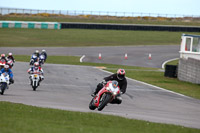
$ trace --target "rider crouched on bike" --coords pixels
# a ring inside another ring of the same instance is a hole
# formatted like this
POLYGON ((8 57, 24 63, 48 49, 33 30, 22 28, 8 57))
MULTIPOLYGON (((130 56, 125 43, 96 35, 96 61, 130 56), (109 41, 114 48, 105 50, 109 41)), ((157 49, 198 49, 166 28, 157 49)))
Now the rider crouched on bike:
POLYGON ((13 84, 14 83, 13 74, 12 70, 9 68, 9 65, 5 65, 3 69, 0 70, 0 75, 3 73, 7 72, 9 76, 10 80, 9 78, 10 85, 12 83, 13 84))
POLYGON ((36 57, 37 56, 38 59, 40 54, 39 51, 39 50, 37 50, 33 53, 36 57))
POLYGON ((1 54, 0 60, 7 63, 6 57, 5 54, 1 54))
MULTIPOLYGON (((116 80, 118 83, 121 93, 122 94, 124 94, 126 91, 127 85, 127 81, 125 75, 125 70, 123 69, 118 69, 117 73, 111 75, 107 77, 105 77, 103 81, 97 85, 97 87, 95 91, 92 95, 93 97, 103 88, 106 83, 106 82, 116 80)), ((118 96, 110 103, 114 103, 121 104, 122 100, 121 95, 119 96, 118 96)))
MULTIPOLYGON (((43 70, 41 67, 41 65, 40 67, 38 62, 35 62, 33 67, 29 68, 27 72, 30 74, 39 74, 40 78, 40 79, 39 83, 40 82, 43 80, 44 80, 44 76, 42 75, 44 75, 43 70)), ((31 80, 31 76, 29 77, 30 79, 31 80)), ((33 82, 31 82, 31 83, 32 83, 33 82)))
POLYGON ((45 59, 44 57, 44 62, 46 62, 47 56, 46 50, 43 49, 40 55, 44 55, 45 59))
POLYGON ((12 54, 13 53, 9 53, 7 57, 6 58, 7 60, 11 59, 14 63, 15 61, 15 60, 12 54))

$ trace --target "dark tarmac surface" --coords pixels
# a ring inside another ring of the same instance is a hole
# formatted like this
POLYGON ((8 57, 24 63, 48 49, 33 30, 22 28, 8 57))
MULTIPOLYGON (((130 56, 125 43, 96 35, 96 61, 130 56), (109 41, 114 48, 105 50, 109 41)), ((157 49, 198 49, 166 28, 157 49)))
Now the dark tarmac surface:
MULTIPOLYGON (((37 91, 33 91, 29 83, 27 71, 29 67, 28 63, 16 62, 13 69, 15 81, 15 85, 10 85, 9 89, 5 91, 5 95, 0 96, 0 101, 8 101, 17 103, 21 103, 29 105, 75 111, 92 112, 116 115, 125 117, 162 123, 167 123, 195 128, 200 128, 200 100, 191 98, 153 86, 129 79, 128 80, 128 84, 127 93, 122 96, 123 100, 121 105, 109 105, 105 107, 103 111, 92 111, 87 108, 92 97, 90 95, 96 86, 102 79, 104 77, 109 75, 109 73, 93 67, 67 65, 45 64, 43 67, 45 75, 45 79, 37 89, 37 91)), ((6 53, 11 52, 17 55, 30 55, 37 49, 41 50, 46 49, 48 55, 63 55, 80 56, 85 55, 84 61, 104 63, 112 63, 117 64, 150 67, 161 68, 162 63, 167 60, 179 57, 179 45, 170 45, 168 46, 146 46, 124 47, 87 47, 56 48, 6 48, 0 47, 0 53, 6 53), (98 54, 102 53, 102 60, 98 60, 98 54), (128 60, 124 60, 124 54, 128 53, 128 60), (152 56, 152 60, 148 60, 149 52, 152 56)))
POLYGON ((78 56, 82 57, 80 56, 86 55, 82 62, 88 62, 105 63, 114 64, 125 65, 134 66, 149 67, 160 68, 162 67, 162 63, 170 59, 179 58, 179 52, 180 46, 178 45, 161 45, 163 46, 158 45, 159 46, 155 45, 151 46, 135 46, 117 47, 119 46, 113 47, 43 47, 45 48, 37 47, 39 48, 31 47, 0 47, 0 52, 3 53, 8 54, 6 53, 11 52, 15 55, 30 55, 37 49, 41 51, 44 49, 47 51, 48 55, 78 56), (102 56, 102 58, 100 61, 98 58, 100 52, 102 56), (127 60, 124 59, 126 52, 128 56, 127 60), (150 53, 152 58, 151 60, 148 59, 150 53))
POLYGON ((90 95, 95 87, 96 87, 97 83, 101 81, 103 77, 110 74, 106 72, 93 67, 81 66, 66 65, 46 64, 45 63, 43 67, 45 75, 45 79, 37 89, 36 91, 33 91, 29 83, 28 75, 26 71, 29 67, 28 63, 16 62, 13 69, 15 81, 15 84, 11 85, 9 89, 5 91, 5 95, 0 95, 0 101, 7 101, 42 107, 61 109, 74 111, 89 112, 94 112, 99 113, 116 115, 125 117, 162 123, 167 123, 185 126, 187 127, 200 128, 200 100, 195 99, 191 98, 152 86, 141 83, 140 82, 128 79, 128 84, 127 93, 122 96, 123 100, 121 105, 109 105, 105 107, 103 111, 91 111, 88 107, 89 103, 92 98, 90 95))

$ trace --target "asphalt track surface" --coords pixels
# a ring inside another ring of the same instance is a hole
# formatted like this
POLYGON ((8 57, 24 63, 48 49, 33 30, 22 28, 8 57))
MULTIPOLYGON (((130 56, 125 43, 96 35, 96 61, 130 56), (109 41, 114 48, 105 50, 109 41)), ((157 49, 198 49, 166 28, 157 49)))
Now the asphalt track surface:
POLYGON ((45 74, 45 79, 37 89, 34 92, 29 84, 28 74, 26 72, 29 67, 28 63, 20 62, 16 62, 13 70, 15 78, 15 84, 11 85, 9 89, 5 91, 5 94, 0 96, 0 101, 7 101, 42 107, 54 108, 66 110, 86 112, 95 112, 99 113, 116 115, 125 117, 162 123, 167 123, 185 126, 187 127, 200 128, 200 100, 195 99, 184 96, 158 88, 138 82, 133 80, 128 79, 128 84, 127 93, 122 96, 123 100, 122 105, 116 105, 110 104, 104 108, 101 112, 96 110, 94 111, 89 110, 88 106, 90 101, 92 98, 90 95, 97 84, 99 82, 103 79, 101 78, 110 74, 106 72, 93 67, 83 66, 64 65, 46 64, 43 67, 45 74))
POLYGON ((123 47, 119 46, 113 47, 43 47, 45 48, 37 47, 39 48, 31 47, 23 47, 25 48, 20 47, 16 48, 12 47, 1 47, 0 50, 1 53, 6 53, 11 52, 16 55, 31 55, 36 49, 40 50, 44 49, 47 51, 48 55, 53 55, 74 56, 81 56, 85 55, 83 62, 107 63, 112 64, 126 65, 133 66, 149 67, 160 68, 162 67, 162 63, 166 61, 167 60, 177 58, 179 57, 179 52, 180 46, 178 45, 155 45, 153 46, 129 46, 123 47), (128 59, 126 61, 124 58, 126 53, 128 55, 128 59), (101 60, 98 59, 99 55, 100 52, 102 56, 101 60), (151 60, 149 60, 149 54, 151 54, 151 60))
MULTIPOLYGON (((155 122, 172 124, 195 128, 200 128, 200 100, 195 99, 188 97, 153 86, 129 79, 128 80, 128 86, 126 94, 122 95, 123 101, 121 105, 112 105, 110 104, 103 109, 103 111, 92 111, 87 108, 92 97, 90 95, 97 84, 101 81, 103 77, 110 75, 109 73, 93 67, 85 66, 81 66, 48 64, 44 64, 43 68, 45 75, 45 79, 37 89, 36 91, 33 91, 29 83, 27 71, 29 67, 28 63, 16 62, 13 70, 14 74, 15 84, 11 85, 9 89, 5 91, 5 95, 0 96, 0 101, 7 101, 42 107, 54 108, 75 111, 88 112, 92 112, 115 115, 136 119, 145 120, 155 122)), ((99 53, 99 50, 93 51, 94 47, 87 48, 89 49, 83 48, 64 48, 46 49, 49 55, 69 55, 80 56, 84 54, 87 56, 95 58, 93 54, 99 53), (87 55, 84 53, 89 52, 87 55)), ((161 58, 159 63, 148 63, 156 67, 160 67, 165 58, 173 58, 178 57, 175 52, 168 55, 164 52, 166 48, 164 48, 164 51, 159 51, 152 53, 152 60, 156 62, 161 58), (157 54, 160 57, 156 57, 157 54)), ((1 48, 1 51, 7 53, 8 51, 22 55, 30 55, 36 48, 1 48)), ((132 52, 139 57, 145 53, 139 52, 132 52)), ((136 48, 132 48, 132 50, 137 49, 142 49, 142 47, 148 48, 150 47, 141 46, 136 48)), ((113 53, 105 53, 105 55, 115 55, 117 50, 113 53)), ((103 49, 109 51, 110 47, 100 48, 99 49, 103 49)), ((171 48, 172 50, 176 48, 178 50, 177 45, 174 48, 169 47, 168 50, 171 48)), ((129 57, 127 61, 130 60, 130 64, 134 64, 129 57)), ((114 49, 124 48, 122 47, 114 47, 114 49)), ((161 46, 159 50, 163 50, 161 46)), ((128 51, 131 47, 127 48, 128 51)), ((141 63, 141 60, 137 61, 141 63)))

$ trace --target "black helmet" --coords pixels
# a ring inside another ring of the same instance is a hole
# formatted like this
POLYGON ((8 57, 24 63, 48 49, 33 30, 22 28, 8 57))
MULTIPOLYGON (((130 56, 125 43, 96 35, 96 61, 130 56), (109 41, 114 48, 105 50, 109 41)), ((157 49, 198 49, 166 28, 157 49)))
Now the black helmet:
POLYGON ((117 77, 119 80, 123 80, 125 77, 125 70, 123 69, 118 69, 117 73, 117 77))

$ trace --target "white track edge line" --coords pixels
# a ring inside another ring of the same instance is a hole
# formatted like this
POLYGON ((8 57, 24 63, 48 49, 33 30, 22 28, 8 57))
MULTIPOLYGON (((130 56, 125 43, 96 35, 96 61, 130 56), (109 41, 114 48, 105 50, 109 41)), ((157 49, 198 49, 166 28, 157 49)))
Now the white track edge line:
MULTIPOLYGON (((127 79, 140 83, 148 86, 153 87, 157 89, 158 89, 168 92, 178 95, 184 97, 192 99, 190 98, 192 97, 186 96, 184 95, 179 93, 168 90, 165 89, 157 86, 153 85, 140 81, 133 79, 127 77, 127 79)), ((110 72, 109 72, 105 70, 99 69, 100 70, 107 73, 112 74, 114 73, 110 72)))
POLYGON ((180 58, 173 58, 175 59, 171 59, 166 61, 162 64, 162 69, 164 69, 165 64, 168 62, 179 59, 180 58))
POLYGON ((83 58, 85 58, 85 55, 84 55, 80 58, 80 62, 83 62, 83 58))

